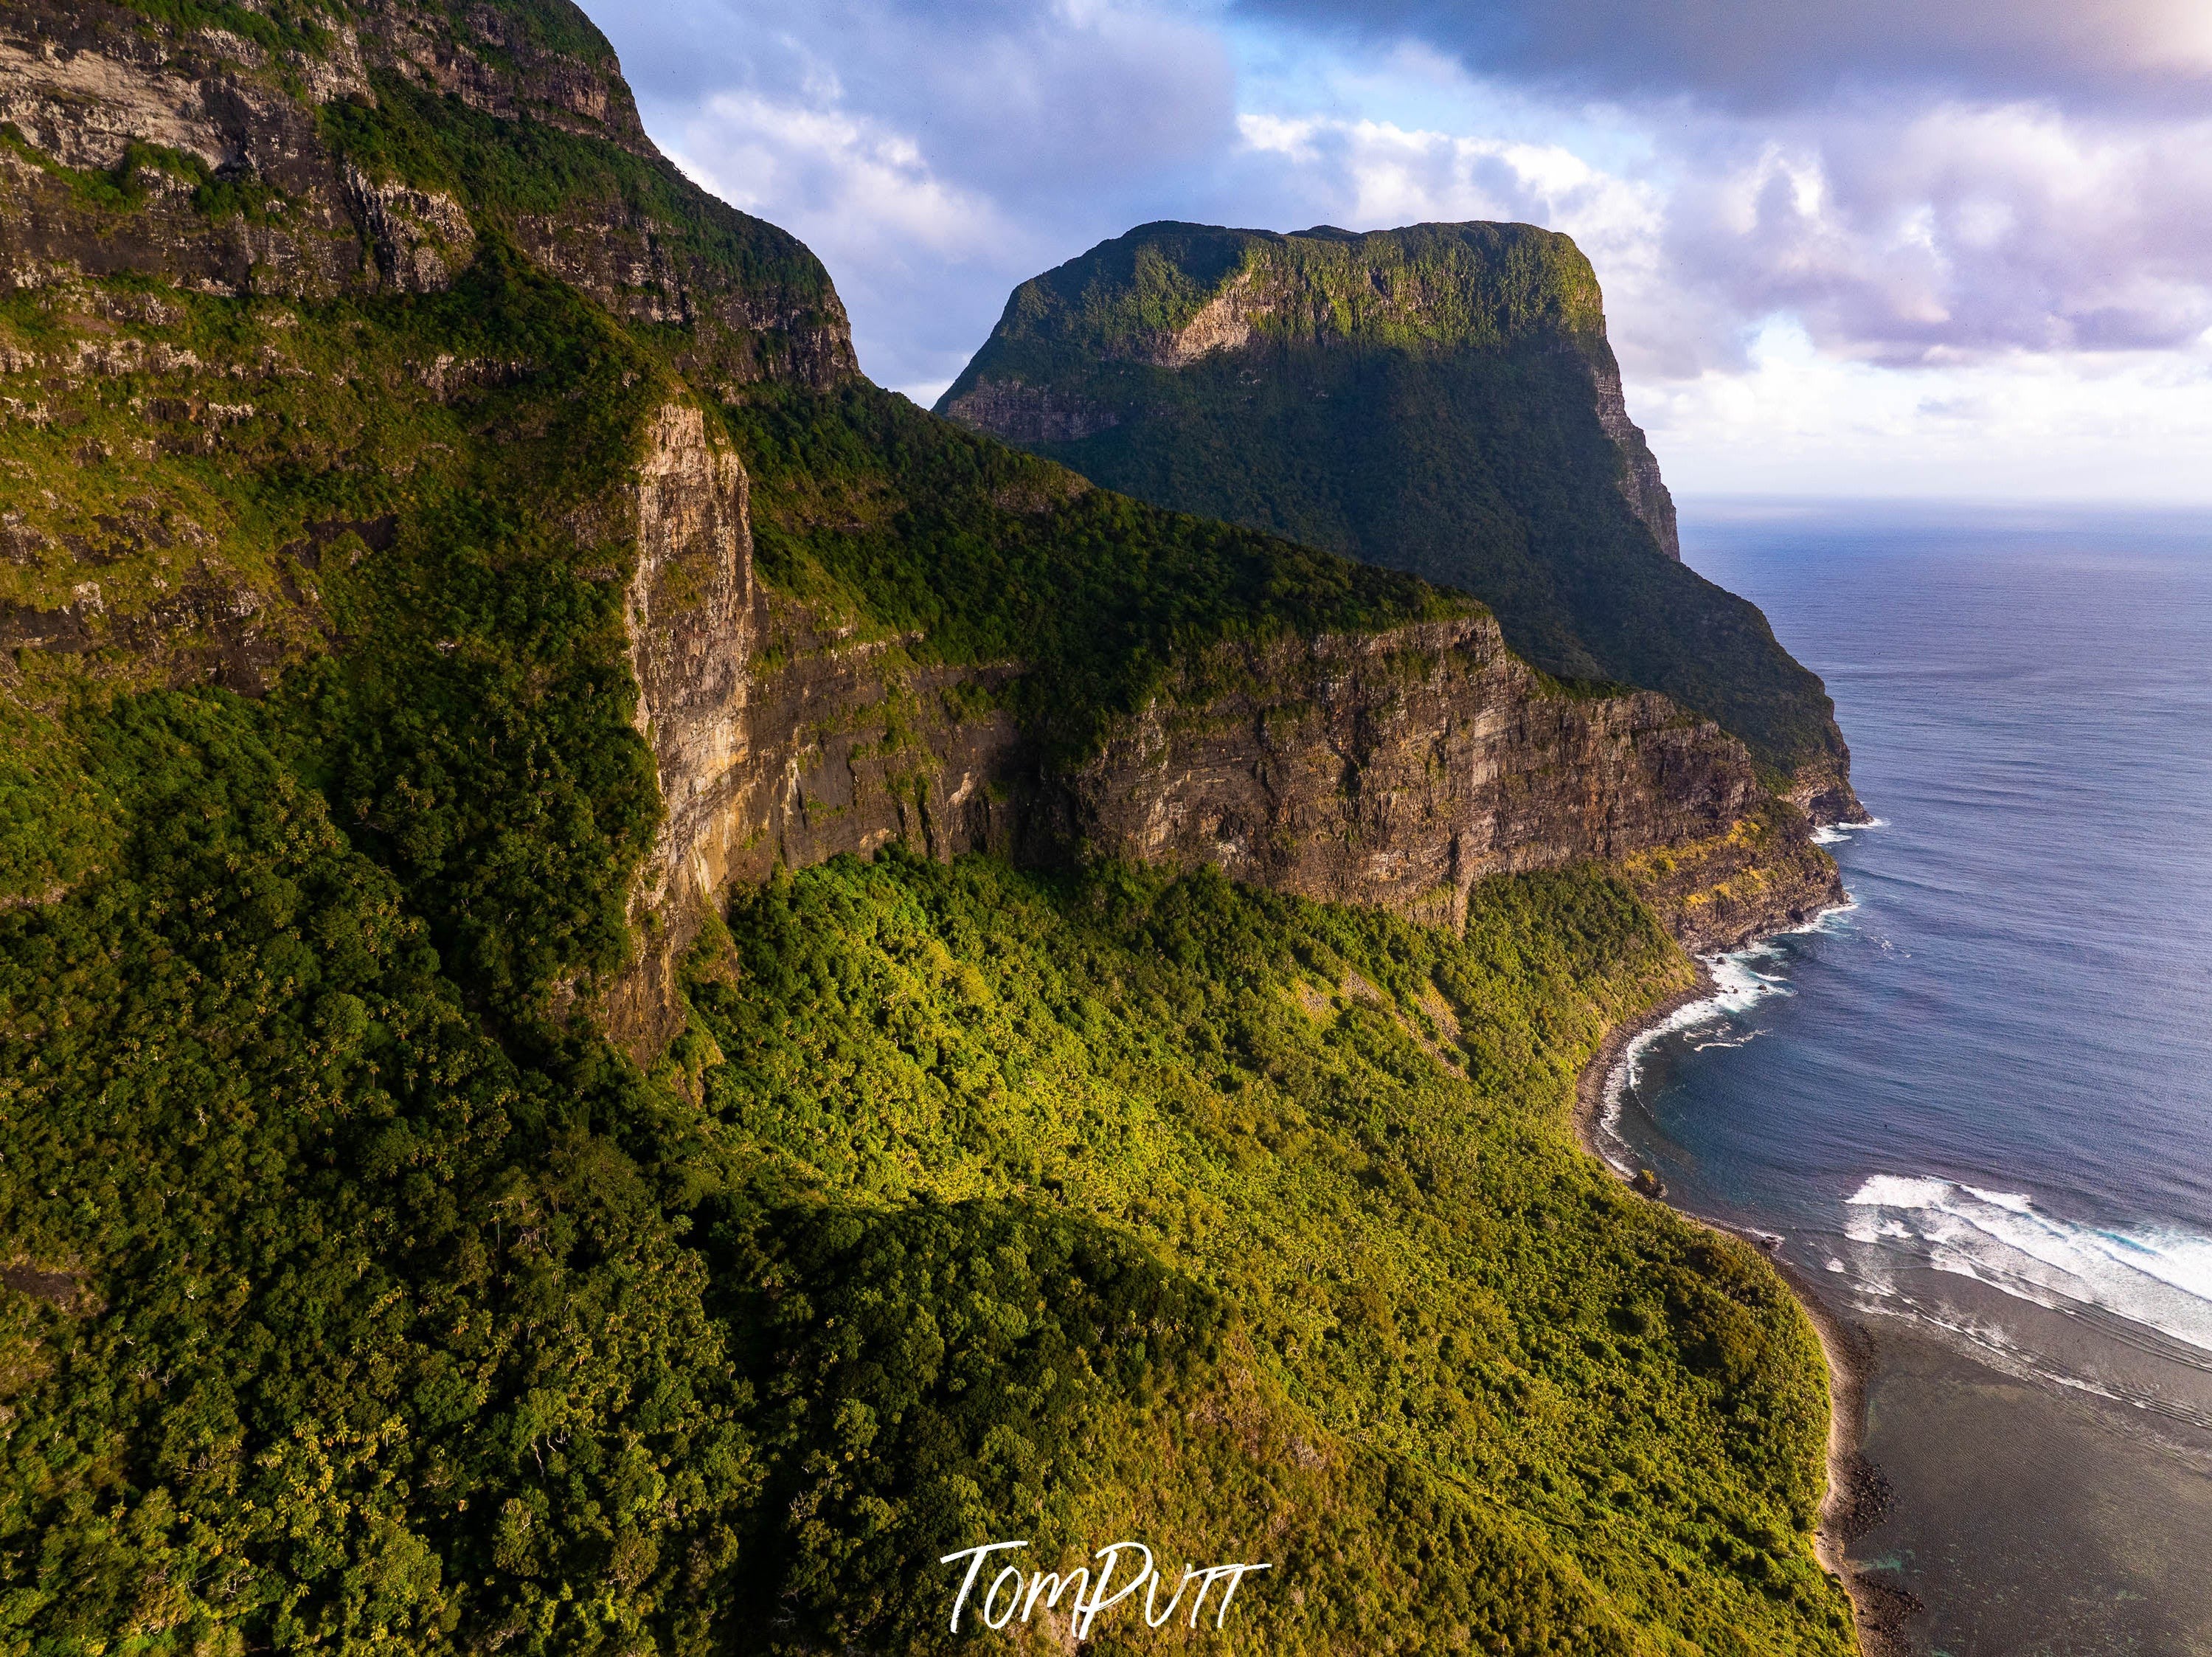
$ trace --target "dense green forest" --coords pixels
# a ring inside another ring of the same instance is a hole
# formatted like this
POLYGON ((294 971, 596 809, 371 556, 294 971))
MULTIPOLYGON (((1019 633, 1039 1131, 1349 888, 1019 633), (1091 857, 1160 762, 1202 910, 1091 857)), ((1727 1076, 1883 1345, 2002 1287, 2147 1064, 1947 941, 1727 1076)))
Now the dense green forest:
POLYGON ((926 414, 903 398, 859 381, 827 394, 760 393, 724 411, 752 478, 758 568, 782 589, 829 604, 882 634, 911 637, 913 653, 933 661, 1021 664, 1008 698, 1052 753, 1073 758, 1091 748, 1113 716, 1133 711, 1158 686, 1172 661, 1223 639, 1381 628, 1478 611, 1462 596, 1225 522, 1168 511, 1089 485, 1071 472, 926 414))
POLYGON ((836 1325, 865 1322, 799 1372, 872 1433, 866 1453, 821 1483, 779 1483, 809 1523, 784 1526, 768 1556, 822 1587, 833 1619, 860 1593, 915 1624, 946 1596, 942 1574, 916 1563, 988 1535, 1040 1536, 1067 1550, 1131 1533, 1188 1554, 1278 1561, 1241 1614, 1270 1649, 1665 1650, 1684 1637, 1713 1652, 1844 1649, 1843 1610, 1801 1543, 1818 1497, 1819 1360, 1788 1297, 1747 1252, 1629 1197, 1569 1141, 1560 1101, 1604 1024, 1680 979, 1682 963, 1629 893, 1595 873, 1501 880, 1482 888, 1464 937, 1191 878, 1172 883, 1119 867, 1058 877, 897 861, 811 870, 733 906, 734 973, 692 985, 701 1022, 726 1058, 707 1084, 708 1107, 786 1184, 842 1213, 847 1266, 868 1289, 822 1279, 814 1223, 741 1218, 739 1237, 777 1236, 769 1269, 836 1325), (1061 1297, 1019 1276, 947 1312, 908 1300, 933 1270, 947 1288, 1009 1228, 1131 1244, 1143 1295, 1172 1297, 1176 1315, 1066 1358, 1061 1297), (906 1554, 858 1544, 872 1496, 958 1486, 963 1499, 916 1512, 929 1544, 906 1554), (1065 1398, 1031 1392, 1028 1364, 1075 1377, 1065 1398))
POLYGON ((1496 612, 1516 652, 1553 674, 1654 687, 1713 717, 1780 775, 1828 762, 1841 750, 1824 687, 1779 646, 1759 609, 1664 555, 1619 487, 1624 458, 1599 418, 1594 374, 1616 376, 1591 267, 1565 237, 1516 225, 1433 225, 1358 236, 1325 229, 1287 236, 1167 222, 1132 231, 1017 289, 996 331, 937 405, 953 412, 980 387, 1021 386, 1080 417, 1081 430, 1035 437, 1029 445, 1108 488, 1176 509, 1252 527, 1475 594, 1496 612), (1245 304, 1250 337, 1187 360, 1162 360, 1162 340, 1231 298, 1245 304))
POLYGON ((0 1203, 20 1247, 82 1274, 82 1304, 8 1297, 7 1613, 33 1649, 64 1649, 128 1627, 198 1643, 229 1627, 289 1645, 509 1639, 545 1651, 651 1635, 673 1649, 929 1646, 949 1593, 936 1554, 1005 1534, 1073 1554, 1119 1536, 1277 1563, 1240 1615, 1271 1649, 1339 1649, 1340 1642, 1503 1651, 1844 1649, 1844 1611, 1805 1551, 1824 1426, 1816 1352, 1780 1285, 1745 1252, 1628 1197, 1570 1145, 1560 1098, 1605 1021, 1679 980, 1682 965, 1632 897, 1601 875, 1536 876, 1485 887, 1464 940, 1394 921, 1121 868, 1026 876, 988 862, 834 863, 741 896, 690 985, 698 1019, 656 1078, 587 1040, 545 1046, 488 1037, 390 874, 349 846, 234 698, 155 694, 110 715, 95 745, 101 780, 131 807, 127 856, 69 901, 0 922, 9 1045, 0 1203))
MULTIPOLYGON (((1607 1026, 1685 982, 1690 966, 1618 879, 1597 868, 1486 883, 1462 934, 1130 867, 842 860, 735 892, 684 962, 685 1032, 644 1066, 602 1038, 588 1009, 641 947, 628 900, 663 813, 627 655, 623 594, 636 557, 615 512, 656 407, 693 398, 672 326, 628 325, 518 252, 512 210, 578 200, 696 217, 691 251, 730 277, 811 292, 805 251, 603 141, 389 86, 380 105, 326 109, 319 130, 355 161, 449 189, 475 218, 472 261, 445 292, 222 297, 141 274, 16 289, 0 301, 0 382, 41 417, 0 421, 0 1653, 787 1653, 1045 1643, 945 1629, 952 1549, 1022 1536, 1045 1565, 1130 1535, 1178 1561, 1263 1560, 1226 1636, 1270 1651, 1836 1654, 1851 1647, 1845 1604, 1808 1551, 1826 1414, 1811 1333, 1763 1261, 1624 1192, 1570 1141, 1571 1081, 1607 1026)), ((1118 497, 856 383, 822 392, 763 386, 707 413, 755 471, 758 570, 778 593, 944 661, 1024 660, 1017 710, 1051 744, 1080 746, 1194 643, 1243 634, 1372 624, 1462 607, 1413 579, 1118 497)), ((315 50, 314 21, 167 3, 140 10, 165 28, 253 16, 287 49, 315 50)), ((605 46, 572 8, 527 6, 521 36, 599 62, 605 46)), ((142 155, 81 201, 128 224, 162 196, 127 187, 142 155)), ((1108 1650, 1219 1637, 1109 1617, 1093 1633, 1108 1650)), ((221 225, 260 209, 215 192, 191 210, 221 225)))

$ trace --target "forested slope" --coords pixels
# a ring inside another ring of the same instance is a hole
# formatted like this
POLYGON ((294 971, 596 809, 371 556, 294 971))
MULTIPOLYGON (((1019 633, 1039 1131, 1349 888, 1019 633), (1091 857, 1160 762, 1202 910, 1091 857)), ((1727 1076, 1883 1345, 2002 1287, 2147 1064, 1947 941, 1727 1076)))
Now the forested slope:
MULTIPOLYGON (((603 40, 569 6, 149 4, 0 12, 10 134, 0 162, 0 1645, 10 1652, 915 1650, 1054 1638, 945 1634, 946 1550, 1010 1536, 1073 1554, 1134 1533, 1175 1557, 1272 1561, 1238 1599, 1231 1636, 1267 1650, 1844 1651, 1844 1604, 1810 1558, 1824 1398, 1810 1333, 1762 1261, 1626 1197, 1567 1139, 1565 1094, 1605 1025, 1684 982, 1687 963, 1620 878, 1589 867, 1483 881, 1461 932, 1115 862, 918 857, 898 844, 730 886, 678 953, 673 1039, 618 1046, 600 1012, 677 918, 640 896, 675 813, 636 676, 641 470, 671 407, 762 465, 757 604, 882 675, 866 743, 897 788, 924 670, 1031 653, 1020 674, 945 679, 937 715, 1013 728, 1036 788, 1194 649, 1468 613, 1416 581, 1111 496, 858 387, 833 289, 803 247, 700 196, 644 140, 603 40)), ((1110 1649, 1213 1636, 1108 1618, 1093 1636, 1110 1649)), ((752 691, 782 671, 763 635, 752 691)))
POLYGON ((1782 649, 1758 609, 1680 563, 1674 505, 1643 434, 1628 417, 1592 267, 1566 236, 1522 224, 1427 224, 1360 235, 1323 228, 1291 235, 1164 222, 1140 227, 1020 286, 988 340, 939 402, 939 411, 1063 461, 1103 485, 1177 509, 1240 522, 1474 594, 1496 611, 1515 649, 1547 672, 1659 689, 1738 734, 1816 816, 1851 815, 1847 755, 1821 683, 1782 649))

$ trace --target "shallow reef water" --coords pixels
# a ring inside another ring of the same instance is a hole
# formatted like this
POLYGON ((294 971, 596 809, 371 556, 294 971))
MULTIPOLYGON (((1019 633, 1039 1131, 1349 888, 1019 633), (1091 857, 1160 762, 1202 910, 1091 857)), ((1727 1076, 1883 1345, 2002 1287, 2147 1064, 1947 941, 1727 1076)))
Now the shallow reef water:
POLYGON ((1683 510, 1685 557, 1765 607, 1784 643, 1826 678, 1854 753, 1854 779, 1878 824, 1829 834, 1853 903, 1810 928, 1715 963, 1717 994, 1642 1042, 1607 1112, 1613 1154, 1656 1169, 1681 1206, 1780 1234, 1782 1254, 1875 1343, 1866 1447, 1893 1491, 1887 1517, 1853 1544, 1856 1565, 1924 1605, 1907 1628, 1923 1649, 1948 1654, 2204 1653, 2212 1642, 2212 517, 2175 514, 1705 501, 1683 510))

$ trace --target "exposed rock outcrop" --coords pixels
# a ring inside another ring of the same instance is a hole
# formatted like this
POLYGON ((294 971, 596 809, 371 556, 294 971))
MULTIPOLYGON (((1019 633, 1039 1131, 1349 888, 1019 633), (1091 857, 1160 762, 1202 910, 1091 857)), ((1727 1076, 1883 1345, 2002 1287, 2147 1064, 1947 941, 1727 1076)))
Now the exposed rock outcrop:
POLYGON ((669 354, 703 388, 723 393, 767 379, 823 387, 858 371, 844 313, 821 266, 793 238, 709 198, 674 169, 647 137, 612 52, 578 15, 549 44, 498 9, 380 0, 283 50, 97 0, 64 5, 41 2, 0 9, 0 117, 18 141, 0 146, 0 180, 11 210, 0 216, 0 290, 126 271, 158 275, 210 292, 323 299, 349 292, 438 290, 459 273, 488 230, 509 237, 543 268, 591 294, 620 317, 677 330, 669 354), (374 111, 395 90, 502 121, 532 121, 602 149, 550 206, 474 198, 398 173, 374 146, 356 155, 331 105, 374 111))
MULTIPOLYGON (((318 131, 313 106, 278 84, 284 67, 258 46, 222 31, 162 29, 142 14, 91 0, 87 4, 14 5, 0 12, 0 119, 15 130, 21 145, 0 149, 10 211, 0 218, 0 289, 36 286, 76 275, 147 272, 219 292, 326 295, 373 277, 364 271, 360 228, 349 211, 337 168, 318 131), (275 211, 213 218, 196 206, 197 174, 210 179, 252 181, 275 198, 275 211), (87 200, 73 173, 101 180, 133 204, 123 213, 87 200)), ((320 84, 334 95, 366 91, 349 34, 343 34, 320 84)))
POLYGON ((413 187, 398 181, 374 180, 348 162, 341 171, 347 204, 362 232, 375 275, 384 287, 404 292, 437 292, 449 286, 453 275, 465 266, 475 250, 476 231, 463 207, 450 196, 413 187))
POLYGON ((985 848, 1013 854, 1035 827, 1037 768, 1013 719, 1000 711, 963 716, 946 691, 1003 679, 1007 673, 915 664, 899 640, 868 639, 755 581, 743 463, 693 406, 665 406, 651 427, 634 497, 637 560, 626 604, 632 666, 640 687, 637 723, 651 745, 666 815, 632 901, 637 960, 601 999, 600 1014, 617 1038, 642 1058, 660 1048, 677 1030, 676 968, 726 885, 902 841, 941 858, 985 848))
POLYGON ((681 402, 662 407, 649 429, 635 494, 636 564, 625 600, 631 664, 640 691, 635 721, 653 751, 665 815, 631 902, 631 923, 642 944, 637 965, 611 991, 605 1015, 636 1047, 656 1046, 674 1033, 666 1024, 675 1001, 673 967, 696 935, 723 874, 722 840, 739 764, 748 753, 744 728, 753 628, 752 564, 744 470, 728 444, 709 436, 701 411, 681 402))
POLYGON ((1807 923, 1824 911, 1845 902, 1845 893, 1833 861, 1808 838, 1803 814, 1786 802, 1769 799, 1713 835, 1671 840, 1621 859, 1620 868, 1685 949, 1700 955, 1735 947, 1757 936, 1807 923))
MULTIPOLYGON (((1741 743, 1654 692, 1592 697, 1553 689, 1506 649, 1495 619, 1485 616, 1378 632, 1227 649, 1185 668, 1168 691, 1074 777, 1072 788, 1083 838, 1102 851, 1183 867, 1215 863, 1232 876, 1327 901, 1372 904, 1443 925, 1463 920, 1469 888, 1482 877, 1595 860, 1620 863, 1662 848, 1690 848, 1723 838, 1775 810, 1741 743)), ((1681 929, 1686 941, 1703 947, 1802 917, 1806 893, 1795 885, 1742 905, 1734 930, 1704 921, 1681 929)), ((1784 823, 1761 848, 1770 862, 1792 838, 1784 823)), ((1810 862, 1833 881, 1832 865, 1815 850, 1810 862)))
POLYGON ((1817 824, 1856 824, 1869 821, 1869 814, 1856 795, 1849 777, 1849 755, 1846 748, 1831 764, 1813 763, 1800 768, 1791 777, 1783 796, 1817 824))
POLYGON ((1077 396, 1042 387, 1031 387, 1015 380, 976 381, 945 408, 944 413, 970 429, 1000 436, 1005 441, 1024 444, 1048 444, 1080 441, 1117 425, 1119 415, 1077 396))
POLYGON ((611 1029, 641 1059, 659 1050, 678 1026, 675 966, 725 886, 897 842, 938 858, 979 850, 1030 861, 1079 851, 1188 868, 1212 863, 1235 878, 1326 901, 1373 905, 1437 924, 1462 920, 1471 886, 1486 875, 1604 860, 1625 868, 1686 947, 1712 950, 1806 918, 1841 898, 1833 863, 1810 842, 1802 813, 1766 793, 1742 744, 1655 692, 1584 695, 1547 682, 1507 649, 1496 621, 1485 614, 1381 631, 1220 647, 1182 666, 1149 704, 1073 771, 1053 771, 994 695, 1017 667, 961 668, 916 661, 903 639, 867 637, 754 581, 743 466, 679 405, 656 422, 636 493, 639 560, 629 606, 641 722, 652 742, 668 817, 635 906, 641 957, 601 1004, 611 1029))
POLYGON ((1619 485, 1636 517, 1650 531, 1661 551, 1679 564, 1680 554, 1675 507, 1644 432, 1628 416, 1620 370, 1609 350, 1589 355, 1598 421, 1620 453, 1623 466, 1619 485))

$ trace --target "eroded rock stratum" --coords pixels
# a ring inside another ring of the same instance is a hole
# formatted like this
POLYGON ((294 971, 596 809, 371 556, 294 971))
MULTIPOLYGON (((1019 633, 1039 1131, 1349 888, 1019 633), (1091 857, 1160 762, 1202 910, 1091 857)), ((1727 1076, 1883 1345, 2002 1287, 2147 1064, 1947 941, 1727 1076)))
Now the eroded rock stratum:
MULTIPOLYGON (((1041 461, 965 503, 914 499, 904 484, 830 479, 788 452, 747 454, 735 410, 824 407, 860 385, 842 308, 821 265, 793 239, 697 192, 652 146, 603 40, 484 7, 462 13, 387 0, 306 31, 274 21, 252 38, 101 4, 12 7, 0 21, 0 370, 12 487, 0 521, 0 687, 39 744, 86 691, 209 683, 258 698, 318 659, 398 647, 379 629, 419 626, 426 655, 460 664, 472 649, 459 622, 391 608, 417 577, 372 578, 494 532, 453 515, 516 466, 512 490, 530 526, 505 533, 615 612, 662 817, 629 889, 630 966, 561 979, 556 1002, 594 1007, 635 1053, 648 1057, 681 1024, 676 966, 732 884, 896 842, 943 857, 979 850, 1025 861, 1097 855, 1224 871, 1273 887, 1452 925, 1485 875, 1601 861, 1628 869, 1686 945, 1711 948, 1803 917, 1838 894, 1805 818, 1852 807, 1842 763, 1802 769, 1778 800, 1741 741, 1662 693, 1565 685, 1529 667, 1480 607, 1398 596, 1405 620, 1219 622, 1183 636, 1076 748, 1047 738, 1029 650, 963 643, 960 615, 916 624, 862 574, 771 579, 757 554, 753 472, 771 462, 781 521, 882 539, 927 592, 934 510, 984 537, 1066 538, 1053 564, 1076 592, 1121 539, 1172 533, 1158 514, 1101 535, 1082 480, 1041 461), (556 428, 581 398, 591 448, 563 466, 556 428), (520 187, 502 149, 520 136, 550 171, 520 187), (546 321, 488 327, 544 282, 546 321)), ((1225 360, 1280 329, 1303 290, 1282 271, 1255 269, 1122 355, 1151 372, 1225 360)), ((954 411, 1022 442, 1072 441, 1112 428, 1082 395, 1005 378, 963 392, 954 411)), ((1608 490, 1667 541, 1672 511, 1605 356, 1591 373, 1602 435, 1626 460, 1608 490)), ((1395 285, 1359 289, 1377 327, 1457 328, 1450 295, 1409 264, 1395 285)), ((364 831, 404 843, 408 805, 432 786, 405 771, 362 785, 364 831)), ((1232 557, 1288 560, 1328 585, 1327 560, 1246 535, 1232 557)), ((1595 285, 1562 279, 1569 325, 1595 326, 1595 285)), ((65 890, 64 862, 30 861, 26 892, 65 890)), ((981 472, 1009 464, 985 439, 964 437, 981 472)))

